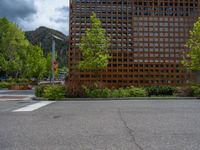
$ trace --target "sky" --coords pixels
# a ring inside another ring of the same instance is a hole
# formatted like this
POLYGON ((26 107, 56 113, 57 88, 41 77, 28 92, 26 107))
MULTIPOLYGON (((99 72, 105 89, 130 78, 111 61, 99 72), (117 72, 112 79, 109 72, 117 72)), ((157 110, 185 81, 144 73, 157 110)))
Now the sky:
POLYGON ((61 31, 62 32, 67 35, 68 35, 69 20, 69 0, 0 0, 0 18, 5 17, 11 21, 17 23, 19 27, 26 31, 34 30, 40 26, 44 26, 61 31))

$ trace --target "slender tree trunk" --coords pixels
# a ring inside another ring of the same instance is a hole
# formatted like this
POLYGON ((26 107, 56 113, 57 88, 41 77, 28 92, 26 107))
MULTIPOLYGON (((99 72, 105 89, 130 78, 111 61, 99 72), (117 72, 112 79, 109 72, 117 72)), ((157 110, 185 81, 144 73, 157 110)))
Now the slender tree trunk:
POLYGON ((15 75, 15 78, 18 78, 19 72, 17 71, 15 75))

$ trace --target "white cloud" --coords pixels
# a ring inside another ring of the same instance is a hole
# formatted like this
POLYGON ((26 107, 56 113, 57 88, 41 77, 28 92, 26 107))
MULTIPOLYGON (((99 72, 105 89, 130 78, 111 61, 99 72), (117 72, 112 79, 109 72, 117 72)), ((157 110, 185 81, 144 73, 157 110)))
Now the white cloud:
POLYGON ((18 22, 21 27, 25 30, 34 30, 34 29, 39 27, 40 26, 44 26, 58 30, 63 32, 66 34, 68 34, 68 30, 69 24, 68 20, 69 16, 69 12, 67 10, 69 9, 66 9, 66 13, 65 11, 59 11, 59 9, 61 9, 65 7, 69 7, 69 0, 54 0, 56 1, 48 0, 34 0, 37 10, 37 13, 30 19, 32 20, 21 20, 18 22))

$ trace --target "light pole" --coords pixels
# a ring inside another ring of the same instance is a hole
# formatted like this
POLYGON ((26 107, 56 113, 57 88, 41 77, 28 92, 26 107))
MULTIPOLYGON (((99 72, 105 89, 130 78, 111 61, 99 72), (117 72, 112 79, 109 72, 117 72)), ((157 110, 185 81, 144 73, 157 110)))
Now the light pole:
POLYGON ((61 41, 65 41, 64 40, 60 38, 55 35, 51 34, 52 36, 52 81, 54 84, 55 76, 54 70, 55 56, 55 46, 56 44, 55 39, 57 39, 61 41))

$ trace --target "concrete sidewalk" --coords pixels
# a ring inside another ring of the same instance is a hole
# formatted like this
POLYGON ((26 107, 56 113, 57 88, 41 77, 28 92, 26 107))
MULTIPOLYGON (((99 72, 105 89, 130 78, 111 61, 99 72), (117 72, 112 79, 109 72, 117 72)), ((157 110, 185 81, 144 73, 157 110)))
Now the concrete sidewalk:
POLYGON ((2 96, 0 93, 0 101, 9 101, 22 100, 33 100, 31 99, 35 96, 33 95, 7 95, 3 94, 2 96))
POLYGON ((34 96, 34 90, 0 90, 0 101, 6 101, 21 100, 31 100, 34 96))

